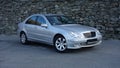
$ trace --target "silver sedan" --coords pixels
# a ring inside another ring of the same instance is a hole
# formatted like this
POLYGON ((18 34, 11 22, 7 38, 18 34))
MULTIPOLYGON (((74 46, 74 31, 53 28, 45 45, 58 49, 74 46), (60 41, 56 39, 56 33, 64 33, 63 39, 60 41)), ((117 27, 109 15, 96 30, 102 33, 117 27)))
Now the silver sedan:
POLYGON ((54 14, 36 14, 32 15, 27 18, 22 22, 18 24, 18 34, 20 38, 21 43, 23 44, 27 44, 29 40, 30 41, 35 41, 51 45, 54 45, 57 51, 62 52, 66 51, 68 49, 76 49, 84 47, 92 47, 98 45, 102 42, 102 37, 100 32, 96 29, 92 27, 82 25, 78 24, 72 19, 69 17, 64 15, 54 14))

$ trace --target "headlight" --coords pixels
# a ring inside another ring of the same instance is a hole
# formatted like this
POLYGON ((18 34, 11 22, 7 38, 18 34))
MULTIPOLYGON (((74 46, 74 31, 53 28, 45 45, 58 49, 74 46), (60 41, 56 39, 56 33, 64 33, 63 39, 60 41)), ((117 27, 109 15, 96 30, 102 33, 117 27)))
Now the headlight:
POLYGON ((72 32, 70 34, 71 36, 76 38, 80 36, 76 33, 72 32))

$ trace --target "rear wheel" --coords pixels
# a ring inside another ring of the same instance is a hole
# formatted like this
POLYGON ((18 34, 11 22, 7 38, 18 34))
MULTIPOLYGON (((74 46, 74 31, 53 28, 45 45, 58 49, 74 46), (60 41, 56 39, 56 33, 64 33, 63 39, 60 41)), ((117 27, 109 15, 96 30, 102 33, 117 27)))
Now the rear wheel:
POLYGON ((23 44, 27 44, 28 40, 27 42, 27 37, 25 33, 21 33, 20 38, 20 42, 23 44))
POLYGON ((57 36, 54 41, 54 45, 57 51, 62 52, 66 51, 67 47, 65 46, 67 45, 66 40, 63 36, 57 36))

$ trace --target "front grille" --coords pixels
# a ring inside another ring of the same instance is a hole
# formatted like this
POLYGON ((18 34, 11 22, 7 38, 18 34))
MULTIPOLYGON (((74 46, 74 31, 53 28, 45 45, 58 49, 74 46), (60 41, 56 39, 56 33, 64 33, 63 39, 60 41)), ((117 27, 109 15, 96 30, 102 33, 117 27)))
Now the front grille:
POLYGON ((87 38, 95 37, 96 35, 96 33, 94 32, 87 32, 89 33, 84 33, 84 36, 87 38))

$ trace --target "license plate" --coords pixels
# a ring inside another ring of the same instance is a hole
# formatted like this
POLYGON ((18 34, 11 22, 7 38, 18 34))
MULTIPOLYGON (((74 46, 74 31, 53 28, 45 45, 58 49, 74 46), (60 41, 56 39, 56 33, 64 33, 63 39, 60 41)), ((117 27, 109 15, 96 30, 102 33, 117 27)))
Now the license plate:
POLYGON ((95 44, 97 41, 97 39, 89 39, 88 41, 87 39, 87 44, 95 44))

